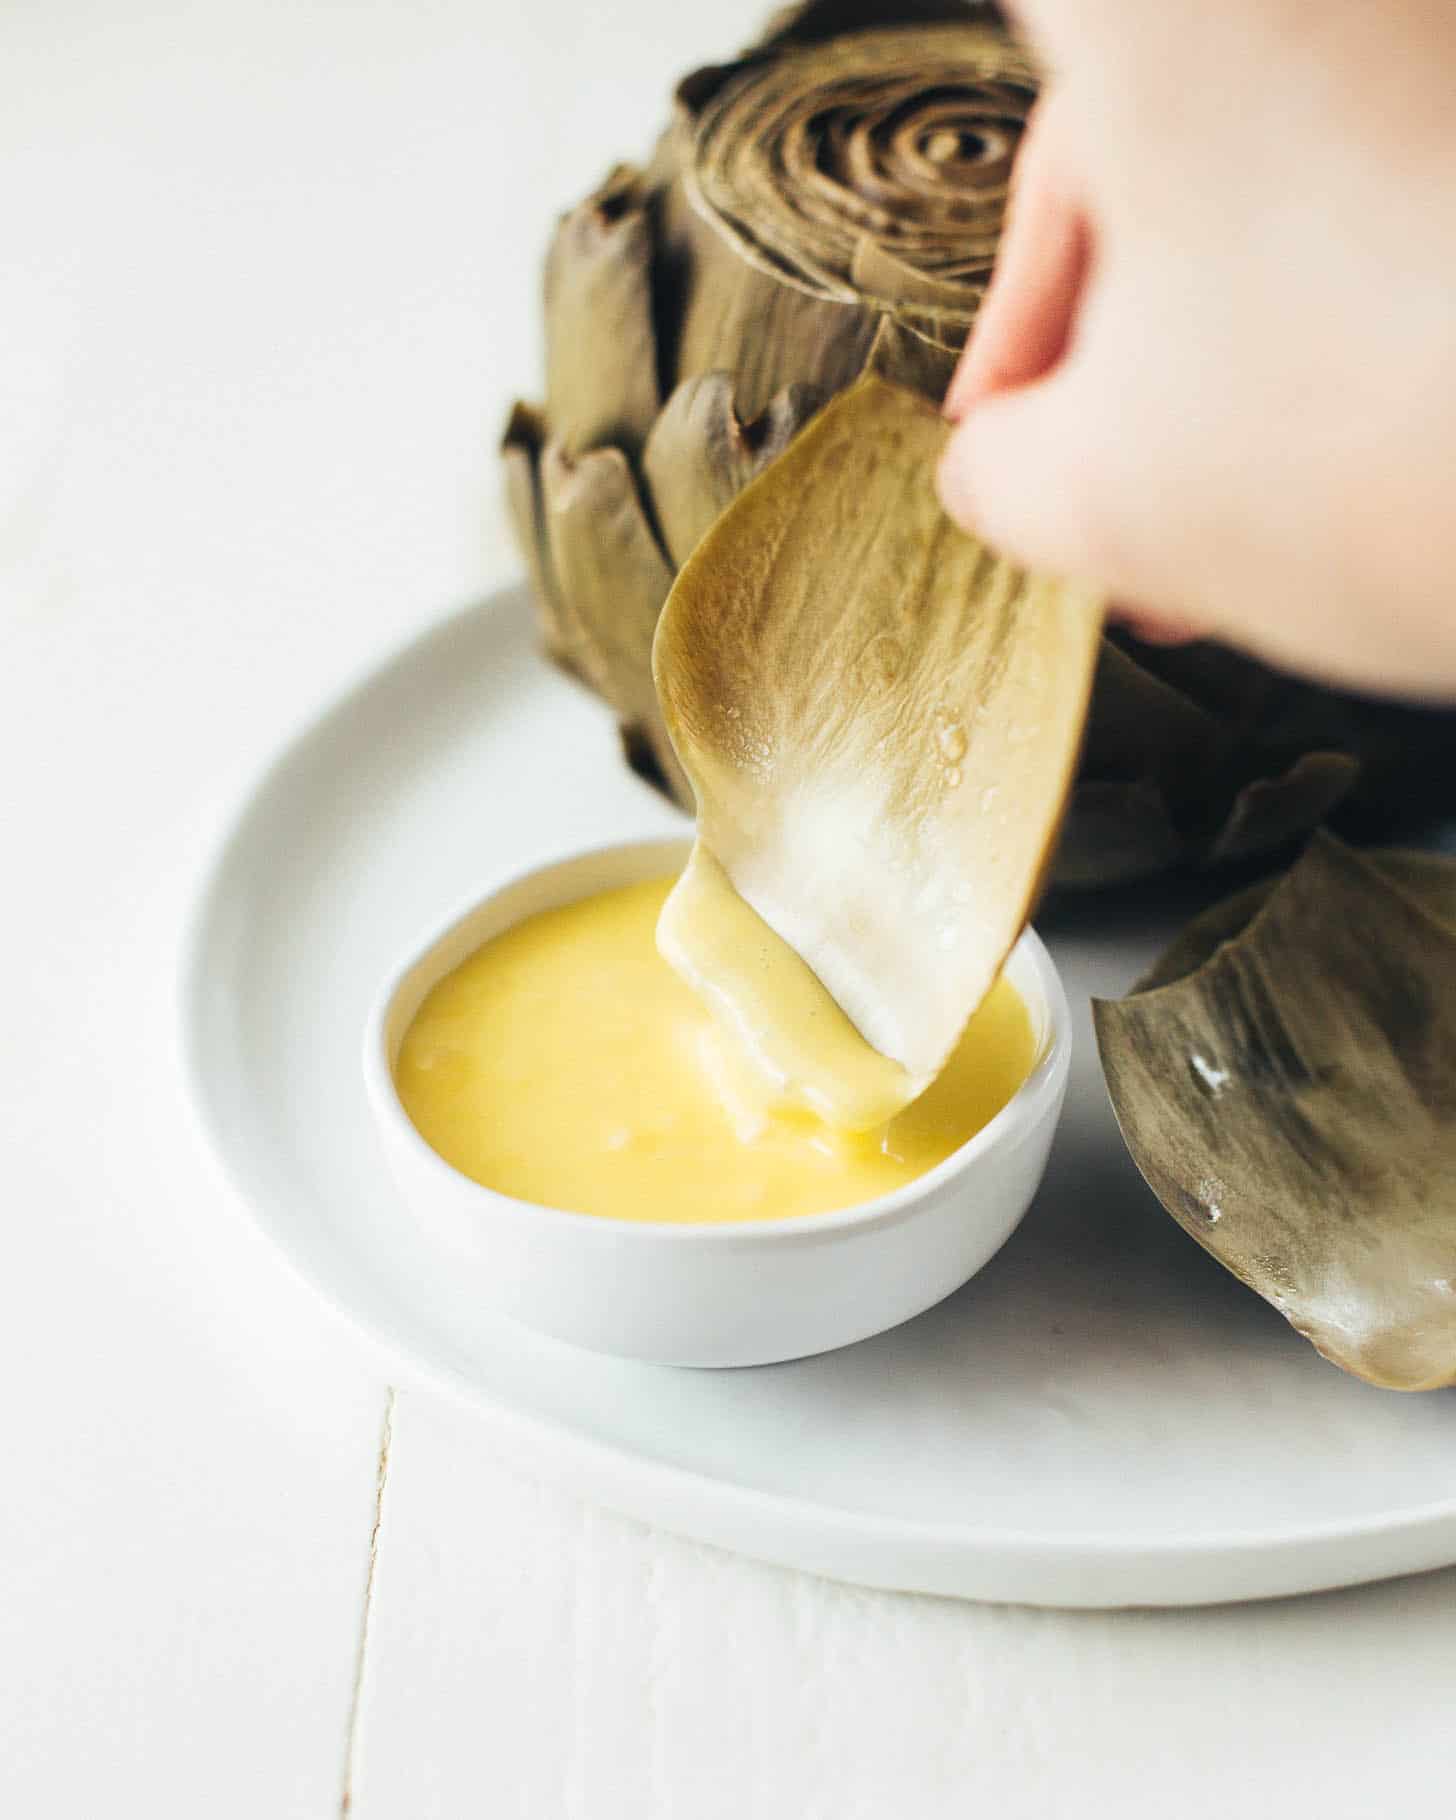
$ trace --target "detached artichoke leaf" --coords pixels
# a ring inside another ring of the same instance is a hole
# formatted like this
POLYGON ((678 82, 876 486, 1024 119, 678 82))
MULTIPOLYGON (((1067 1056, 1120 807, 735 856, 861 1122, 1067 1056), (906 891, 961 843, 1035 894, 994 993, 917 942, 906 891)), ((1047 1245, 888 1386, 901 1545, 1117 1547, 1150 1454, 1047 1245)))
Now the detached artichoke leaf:
POLYGON ((1281 881, 1279 875, 1255 883, 1209 907, 1185 925, 1152 967, 1137 980, 1131 992, 1141 994, 1175 983, 1198 971, 1223 945, 1241 935, 1281 881))
POLYGON ((659 623, 653 662, 668 729, 697 796, 700 838, 750 905, 803 956, 871 1044, 919 1076, 936 1072, 996 975, 1030 914, 1049 860, 1074 766, 1100 637, 1100 602, 1075 587, 1022 573, 952 524, 939 507, 932 480, 947 428, 930 404, 871 375, 828 405, 717 521, 682 569, 659 623))
MULTIPOLYGON (((1260 880, 1209 907, 1186 924, 1155 964, 1136 983, 1132 991, 1140 994, 1182 979, 1206 963, 1220 946, 1241 934, 1281 882, 1278 876, 1260 880)), ((1388 848, 1367 850, 1357 854, 1325 837, 1326 842, 1344 855, 1347 863, 1364 869, 1401 892, 1432 919, 1447 926, 1456 937, 1456 861, 1444 855, 1424 850, 1388 848)))
POLYGON ((660 605, 670 588, 672 571, 645 516, 628 462, 619 449, 599 449, 573 459, 558 442, 545 450, 539 472, 552 565, 573 605, 578 665, 586 678, 620 714, 626 738, 651 751, 673 791, 687 797, 687 787, 666 736, 651 678, 652 642, 660 605))
POLYGON ((572 456, 609 443, 637 452, 660 407, 652 295, 653 232, 646 213, 647 192, 640 172, 631 165, 618 165, 595 192, 561 218, 548 252, 544 283, 548 386, 547 415, 552 434, 572 456))
POLYGON ((1093 1006, 1098 1044, 1114 1110, 1135 1162, 1166 1209, 1201 1245, 1274 1306, 1330 1360, 1372 1384, 1409 1391, 1456 1383, 1456 861, 1425 854, 1359 855, 1327 835, 1317 835, 1295 867, 1277 884, 1253 887, 1196 920, 1127 999, 1093 1006))
POLYGON ((1360 854, 1361 862, 1375 869, 1393 886, 1419 905, 1427 915, 1444 926, 1456 938, 1456 860, 1450 856, 1423 850, 1385 849, 1360 854))

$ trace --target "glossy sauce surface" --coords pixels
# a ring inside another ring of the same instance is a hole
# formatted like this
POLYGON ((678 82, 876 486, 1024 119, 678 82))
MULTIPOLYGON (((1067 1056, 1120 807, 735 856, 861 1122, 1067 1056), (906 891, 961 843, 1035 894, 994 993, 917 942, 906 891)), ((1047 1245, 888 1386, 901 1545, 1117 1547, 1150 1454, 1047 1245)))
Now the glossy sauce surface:
POLYGON ((731 1044, 743 1053, 742 1086, 766 1114, 771 1108, 808 1111, 838 1131, 865 1133, 885 1126, 928 1086, 867 1042, 805 961, 740 896, 715 857, 699 841, 665 903, 657 925, 658 951, 713 1011, 731 1044))
POLYGON ((1027 1013, 1014 989, 998 980, 944 1071, 921 1096, 881 1128, 865 1132, 834 1129, 806 1108, 774 1100, 737 1038, 658 954, 654 931, 673 880, 659 879, 610 891, 531 918, 485 944, 431 990, 405 1034, 394 1070, 401 1101, 425 1141, 464 1174, 520 1200, 633 1220, 711 1223, 789 1217, 853 1205, 901 1187, 945 1159, 998 1112, 1029 1073, 1036 1048, 1027 1013))

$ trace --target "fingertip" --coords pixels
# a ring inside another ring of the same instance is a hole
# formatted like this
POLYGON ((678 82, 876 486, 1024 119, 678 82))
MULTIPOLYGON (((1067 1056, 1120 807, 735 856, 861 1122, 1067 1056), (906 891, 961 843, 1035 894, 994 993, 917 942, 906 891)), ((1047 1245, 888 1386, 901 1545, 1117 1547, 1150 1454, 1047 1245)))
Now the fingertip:
POLYGON ((1085 421, 1079 400, 1061 376, 981 401, 952 432, 938 465, 936 481, 944 508, 956 522, 1017 563, 1055 573, 1084 573, 1089 552, 1087 471, 1091 460, 1081 428, 1085 421))
POLYGON ((962 424, 954 431, 948 440, 938 463, 935 478, 938 495, 947 514, 965 529, 974 530, 975 511, 969 424, 962 424))
POLYGON ((943 416, 954 425, 960 423, 974 402, 976 387, 976 376, 968 347, 957 363, 941 407, 943 416))
POLYGON ((1209 628, 1182 611, 1153 609, 1124 602, 1115 602, 1107 609, 1110 622, 1120 625, 1141 642, 1152 646, 1175 647, 1199 641, 1209 636, 1209 628))
POLYGON ((965 529, 1018 560, 1025 560, 1021 548, 1024 511, 1017 510, 1017 502, 1035 481, 1024 469, 1020 423, 1027 392, 982 400, 952 432, 938 466, 937 483, 941 500, 948 515, 965 529))

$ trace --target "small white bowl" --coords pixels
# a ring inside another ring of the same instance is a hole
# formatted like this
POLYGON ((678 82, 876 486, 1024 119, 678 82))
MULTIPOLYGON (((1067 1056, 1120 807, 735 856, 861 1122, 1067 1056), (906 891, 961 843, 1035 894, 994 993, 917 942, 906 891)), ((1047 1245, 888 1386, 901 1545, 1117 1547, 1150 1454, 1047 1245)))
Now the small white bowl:
POLYGON ((1026 1005, 1039 1046, 1032 1071, 1005 1108, 943 1163, 892 1194, 840 1210, 775 1220, 712 1225, 628 1221, 532 1205, 478 1184, 447 1164, 417 1132, 398 1097, 392 1069, 404 1034, 428 991, 481 944, 527 917, 601 891, 679 870, 690 843, 671 839, 613 845, 544 864, 499 886, 432 935, 386 985, 368 1024, 363 1059, 369 1097, 398 1186, 421 1224, 449 1249, 483 1305, 585 1349, 663 1363, 707 1367, 766 1364, 831 1350, 888 1329, 940 1301, 980 1269, 1013 1232, 1039 1185, 1066 1089, 1071 1041, 1068 1006, 1056 968, 1036 934, 1025 931, 1007 963, 1006 974, 1026 1005))

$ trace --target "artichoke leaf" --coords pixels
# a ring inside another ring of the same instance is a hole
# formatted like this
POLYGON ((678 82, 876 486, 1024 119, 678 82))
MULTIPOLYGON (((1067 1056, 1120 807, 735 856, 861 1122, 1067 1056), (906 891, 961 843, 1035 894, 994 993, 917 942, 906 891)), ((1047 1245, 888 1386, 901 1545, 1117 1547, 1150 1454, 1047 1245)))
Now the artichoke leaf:
POLYGON ((813 295, 785 283, 739 255, 710 222, 695 211, 681 184, 673 184, 661 198, 658 291, 662 357, 680 380, 726 370, 734 373, 734 404, 742 421, 755 420, 789 383, 805 383, 824 396, 848 386, 863 372, 878 326, 878 314, 864 305, 813 295))
POLYGON ((547 416, 552 435, 572 456, 609 443, 637 452, 660 407, 652 290, 652 235, 641 174, 631 165, 617 165, 596 191, 561 218, 547 254, 544 285, 548 385, 547 416))
POLYGON ((585 677, 621 717, 629 751, 647 745, 674 794, 689 801, 686 784, 665 734, 651 678, 651 647, 659 610, 671 584, 672 571, 645 516, 629 465, 619 449, 599 449, 573 459, 559 442, 547 446, 541 464, 541 485, 552 564, 564 591, 573 602, 580 666, 585 677))
POLYGON ((1252 884, 1226 898, 1220 899, 1186 923, 1153 965, 1137 981, 1131 991, 1140 994, 1180 981, 1200 969, 1223 945, 1242 934, 1280 882, 1279 875, 1252 884))
POLYGON ((959 356, 959 348, 946 345, 900 317, 888 315, 881 319, 869 356, 867 370, 894 384, 919 392, 938 405, 943 401, 959 356))
POLYGON ((1171 822, 1163 794, 1150 779, 1100 780, 1081 777, 1074 786, 1056 857, 1054 884, 1074 891, 1149 878, 1176 866, 1185 855, 1185 842, 1171 822))
POLYGON ((824 400, 814 387, 797 382, 777 394, 758 418, 745 425, 735 409, 733 376, 716 371, 683 382, 674 391, 648 438, 642 460, 643 476, 656 523, 671 561, 680 568, 705 532, 751 479, 783 452, 824 400))
POLYGON ((1235 797, 1221 828, 1202 854, 1201 863, 1210 866, 1280 848, 1318 824, 1351 793, 1360 776, 1360 762, 1348 753, 1319 751, 1303 754, 1282 774, 1250 781, 1235 797))
MULTIPOLYGON (((1242 934, 1281 881, 1279 875, 1256 882, 1208 907, 1184 926, 1154 965, 1133 986, 1137 994, 1176 982, 1197 970, 1225 943, 1242 934)), ((1367 850, 1357 854, 1340 847, 1348 864, 1360 866, 1400 891, 1435 921, 1445 924, 1456 937, 1456 860, 1428 850, 1387 848, 1367 850)))
POLYGON ((518 547, 527 566, 542 644, 555 662, 589 680, 580 662, 582 638, 556 578, 550 552, 539 475, 540 459, 547 438, 543 415, 534 407, 518 402, 513 407, 501 445, 506 505, 518 547))
POLYGON ((1393 848, 1362 853, 1362 862, 1378 871, 1390 884, 1415 902, 1432 918, 1443 925, 1456 937, 1456 860, 1448 855, 1429 851, 1393 848))
POLYGON ((1251 888, 1197 919, 1127 999, 1094 1004, 1097 1040, 1112 1103, 1130 1153, 1164 1207, 1202 1246, 1273 1305, 1330 1360, 1373 1384, 1412 1391, 1456 1382, 1456 861, 1423 854, 1361 855, 1321 833, 1283 880, 1251 888))
POLYGON ((659 622, 653 662, 668 729, 697 796, 700 837, 746 902, 809 963, 870 1044, 920 1077, 936 1073, 1025 925, 1042 880, 1072 776, 1098 647, 1101 604, 1079 588, 1019 571, 944 517, 932 481, 947 428, 927 401, 871 375, 828 405, 715 523, 682 570, 659 622))
POLYGON ((1089 723, 1082 761, 1083 775, 1097 780, 1153 778, 1166 783, 1207 770, 1217 759, 1222 737, 1217 720, 1188 697, 1142 667, 1109 638, 1102 645, 1094 687, 1094 708, 1089 723))
POLYGON ((1269 761, 1256 750, 1252 732, 1235 741, 1229 723, 1144 666, 1119 644, 1107 639, 1103 646, 1067 843, 1058 862, 1059 883, 1099 883, 1156 872, 1182 862, 1216 865, 1280 847, 1311 829, 1349 794, 1360 774, 1359 761, 1346 752, 1311 751, 1267 775, 1247 776, 1250 765, 1269 761))
MULTIPOLYGON (((985 270, 968 285, 917 268, 898 256, 868 232, 857 239, 850 260, 850 282, 862 293, 877 298, 893 298, 898 306, 908 306, 928 321, 965 324, 968 316, 978 310, 983 297, 985 270)), ((994 236, 982 250, 987 270, 995 249, 994 236)))

